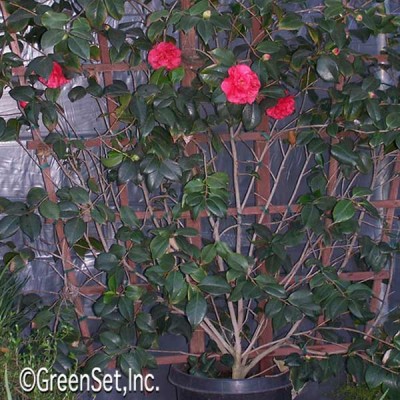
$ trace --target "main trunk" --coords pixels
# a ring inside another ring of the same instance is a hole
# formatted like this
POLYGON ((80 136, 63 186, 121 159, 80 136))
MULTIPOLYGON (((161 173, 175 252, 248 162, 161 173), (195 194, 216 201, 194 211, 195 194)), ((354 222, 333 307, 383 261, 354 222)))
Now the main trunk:
POLYGON ((241 362, 241 361, 240 357, 235 357, 234 363, 232 367, 232 379, 244 379, 245 377, 245 369, 241 362))

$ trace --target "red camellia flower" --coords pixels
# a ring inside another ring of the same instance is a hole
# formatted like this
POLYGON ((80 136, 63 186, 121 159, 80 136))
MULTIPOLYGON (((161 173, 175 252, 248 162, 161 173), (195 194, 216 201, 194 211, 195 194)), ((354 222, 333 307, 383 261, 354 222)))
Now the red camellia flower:
POLYGON ((24 109, 28 104, 28 102, 24 101, 19 101, 19 106, 24 109))
POLYGON ((229 67, 228 73, 229 77, 224 79, 221 85, 221 89, 225 94, 228 101, 235 104, 252 104, 255 100, 261 86, 259 79, 256 73, 251 70, 249 66, 242 64, 229 67))
POLYGON ((164 67, 169 71, 178 68, 181 64, 181 50, 176 47, 173 43, 169 42, 160 42, 153 47, 150 51, 148 56, 148 60, 150 64, 153 69, 158 69, 164 67))
POLYGON ((57 62, 53 62, 53 68, 50 75, 49 75, 48 79, 43 78, 39 76, 39 81, 45 85, 50 88, 58 88, 65 84, 69 82, 69 80, 64 76, 63 71, 61 67, 57 62))
POLYGON ((278 120, 283 119, 291 115, 295 110, 295 100, 293 95, 290 95, 279 99, 276 105, 266 110, 266 113, 268 116, 278 120))

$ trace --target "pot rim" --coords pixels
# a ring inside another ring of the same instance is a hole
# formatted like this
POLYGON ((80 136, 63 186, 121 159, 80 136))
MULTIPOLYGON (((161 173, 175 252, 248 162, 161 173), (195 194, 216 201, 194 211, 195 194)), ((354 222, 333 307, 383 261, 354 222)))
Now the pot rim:
POLYGON ((191 375, 183 371, 183 366, 186 364, 180 364, 176 365, 171 365, 168 379, 173 385, 182 389, 189 390, 193 392, 223 394, 253 394, 276 390, 287 388, 291 385, 288 373, 263 377, 250 378, 244 379, 212 378, 208 378, 191 375))

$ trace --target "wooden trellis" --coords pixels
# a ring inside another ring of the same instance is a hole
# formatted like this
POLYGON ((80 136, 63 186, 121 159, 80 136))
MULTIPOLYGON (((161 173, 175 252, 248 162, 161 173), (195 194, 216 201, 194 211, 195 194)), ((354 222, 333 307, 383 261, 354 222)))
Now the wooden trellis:
MULTIPOLYGON (((288 204, 269 204, 268 209, 268 214, 265 213, 264 203, 261 199, 270 198, 272 189, 271 176, 269 166, 271 156, 269 148, 263 152, 265 140, 263 133, 268 130, 268 122, 265 117, 258 130, 251 132, 246 132, 245 136, 240 136, 235 140, 242 140, 251 143, 257 157, 262 157, 262 165, 258 172, 260 179, 256 182, 255 191, 258 195, 254 206, 247 206, 242 210, 242 215, 255 217, 267 225, 271 222, 270 216, 274 214, 284 214, 288 208, 288 204)), ((100 286, 79 287, 77 276, 72 259, 71 250, 67 243, 64 233, 63 223, 61 219, 54 224, 64 270, 65 280, 65 286, 64 290, 79 293, 74 297, 74 306, 79 319, 80 330, 83 338, 89 339, 91 334, 80 295, 100 295, 104 289, 100 286)), ((100 34, 98 40, 101 57, 101 64, 82 65, 84 70, 103 76, 105 85, 113 84, 113 73, 124 71, 142 71, 147 69, 145 62, 134 68, 125 63, 111 64, 107 39, 100 34)), ((386 232, 391 229, 395 218, 396 209, 400 208, 399 189, 400 157, 397 155, 388 199, 370 202, 376 207, 385 210, 386 224, 382 239, 388 240, 386 232)), ((46 147, 38 130, 32 130, 32 139, 26 143, 27 149, 35 151, 41 168, 44 185, 50 200, 57 202, 56 191, 49 166, 49 152, 43 151, 46 147)), ((185 34, 181 34, 180 41, 186 73, 183 84, 189 86, 195 73, 196 65, 196 48, 197 38, 194 29, 185 34)), ((387 269, 378 273, 370 272, 344 272, 340 274, 341 278, 350 281, 373 281, 373 291, 374 297, 371 308, 375 311, 379 308, 379 300, 382 282, 390 279, 390 273, 387 269)), ((338 163, 332 156, 329 161, 328 193, 334 193, 337 181, 338 163)), ((200 353, 204 351, 206 338, 203 331, 196 331, 190 344, 190 353, 200 353)), ((341 352, 346 345, 322 344, 308 347, 312 350, 330 353, 341 352)), ((180 354, 157 357, 158 364, 172 364, 186 361, 187 356, 180 354)), ((109 98, 107 102, 110 132, 116 127, 117 120, 115 116, 116 104, 109 98)), ((282 347, 271 353, 263 363, 262 370, 270 364, 271 357, 288 355, 294 351, 292 347, 282 347)), ((120 185, 119 190, 119 200, 121 206, 129 206, 129 195, 126 185, 120 185)), ((191 220, 189 213, 184 213, 183 217, 186 221, 187 226, 193 227, 201 231, 201 217, 207 216, 204 211, 196 221, 191 220)), ((108 143, 103 139, 94 138, 83 140, 86 148, 103 146, 108 143)), ((329 265, 332 255, 331 249, 322 249, 322 260, 324 265, 329 265)), ((270 324, 261 337, 263 344, 272 341, 272 331, 270 324)), ((20 77, 20 83, 24 85, 24 67, 14 68, 14 74, 20 77)), ((253 23, 253 32, 256 37, 261 32, 258 23, 254 18, 253 23)), ((16 35, 11 46, 14 53, 20 53, 16 35)), ((190 0, 181 0, 182 9, 189 8, 191 4, 190 0)), ((192 154, 197 150, 193 144, 189 143, 187 149, 188 154, 192 154)), ((203 143, 208 139, 200 134, 195 137, 196 142, 203 143)), ((238 210, 233 207, 228 209, 228 216, 236 216, 238 210)), ((8 18, 4 2, 0 2, 4 19, 8 18)), ((146 217, 146 211, 137 211, 136 214, 139 219, 146 217)), ((201 246, 201 240, 199 236, 191 241, 194 245, 201 246)), ((221 139, 227 142, 230 138, 228 134, 221 134, 221 139)), ((290 205, 293 212, 299 211, 299 205, 290 205)), ((155 211, 155 216, 161 216, 165 211, 155 211)), ((285 139, 288 133, 281 133, 281 139, 285 139)), ((326 135, 326 140, 335 141, 326 135)))

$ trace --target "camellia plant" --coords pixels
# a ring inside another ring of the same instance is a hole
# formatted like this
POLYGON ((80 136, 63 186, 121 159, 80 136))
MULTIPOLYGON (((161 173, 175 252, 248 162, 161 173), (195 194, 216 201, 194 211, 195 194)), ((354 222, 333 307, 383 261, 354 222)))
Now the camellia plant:
MULTIPOLYGON (((63 292, 56 304, 72 304, 76 312, 76 329, 81 338, 70 343, 71 352, 78 341, 86 346, 89 354, 81 363, 87 369, 106 366, 114 358, 124 373, 155 367, 162 334, 179 334, 190 340, 194 331, 205 333, 207 353, 189 357, 189 374, 240 379, 289 370, 294 390, 300 390, 308 380, 319 381, 344 371, 373 388, 383 385, 387 398, 397 398, 399 345, 393 328, 382 335, 377 329, 388 300, 392 261, 398 249, 396 232, 391 231, 398 188, 400 129, 398 74, 400 67, 398 48, 399 17, 391 13, 387 3, 327 0, 317 5, 296 2, 260 0, 221 2, 207 1, 153 3, 118 0, 55 1, 49 5, 35 0, 1 1, 4 16, 2 42, 1 67, 1 86, 19 105, 20 113, 14 118, 0 120, 0 140, 18 140, 22 126, 34 132, 30 149, 34 149, 45 180, 42 188, 30 188, 25 202, 1 201, 0 239, 8 246, 19 229, 25 236, 26 244, 36 250, 44 225, 54 224, 55 245, 47 243, 47 252, 63 265, 63 292), (85 136, 71 119, 74 108, 85 108, 89 102, 97 105, 97 115, 86 113, 96 127, 85 136), (52 158, 62 178, 60 183, 48 165, 52 158), (31 58, 22 58, 21 49, 33 49, 31 58), (101 322, 95 330, 88 320, 101 322)), ((15 242, 3 264, 26 264, 15 242)), ((46 311, 50 324, 58 324, 52 317, 53 304, 46 311)))

